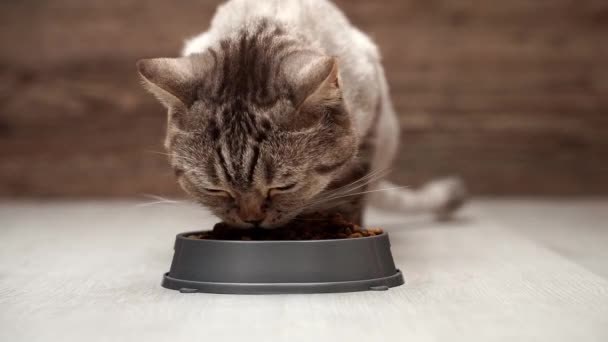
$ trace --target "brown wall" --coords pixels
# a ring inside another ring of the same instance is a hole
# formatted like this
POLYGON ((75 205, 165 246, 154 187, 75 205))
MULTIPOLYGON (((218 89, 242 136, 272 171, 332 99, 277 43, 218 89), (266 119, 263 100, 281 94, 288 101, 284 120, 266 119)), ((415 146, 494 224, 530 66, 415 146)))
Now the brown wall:
MULTIPOLYGON (((337 2, 357 26, 370 33, 382 49, 396 107, 401 116, 402 146, 393 178, 401 183, 414 185, 435 176, 461 174, 477 194, 608 194, 608 1, 534 0, 489 1, 421 0, 353 1, 342 0, 337 2)), ((136 58, 177 55, 182 39, 205 29, 218 2, 201 0, 181 1, 102 1, 56 0, 52 1, 2 1, 0 11, 0 196, 77 196, 159 194, 179 194, 163 156, 149 151, 160 151, 165 121, 163 109, 139 87, 134 68, 136 58)))

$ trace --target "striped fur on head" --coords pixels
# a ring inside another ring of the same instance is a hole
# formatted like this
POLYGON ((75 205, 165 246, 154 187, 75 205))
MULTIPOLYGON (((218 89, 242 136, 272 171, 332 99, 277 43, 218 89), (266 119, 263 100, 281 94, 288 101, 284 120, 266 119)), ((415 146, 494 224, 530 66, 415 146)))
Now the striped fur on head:
POLYGON ((243 227, 257 225, 270 228, 286 223, 321 192, 355 157, 357 150, 357 139, 341 97, 337 60, 315 50, 302 38, 292 35, 283 27, 265 20, 248 25, 232 36, 223 40, 203 53, 180 58, 165 58, 142 60, 137 63, 146 87, 168 108, 169 114, 166 147, 170 153, 170 161, 183 188, 201 203, 229 223, 243 227))

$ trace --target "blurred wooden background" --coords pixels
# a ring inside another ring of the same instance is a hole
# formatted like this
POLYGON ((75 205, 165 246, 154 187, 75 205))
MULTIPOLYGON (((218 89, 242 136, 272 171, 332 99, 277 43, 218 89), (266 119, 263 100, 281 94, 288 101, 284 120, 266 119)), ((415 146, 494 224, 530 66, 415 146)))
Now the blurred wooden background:
MULTIPOLYGON (((608 1, 536 0, 489 1, 485 0, 388 0, 384 1, 344 0, 337 1, 353 22, 373 37, 383 52, 395 105, 401 116, 402 146, 393 178, 401 183, 415 185, 436 176, 455 174, 463 176, 475 193, 505 195, 525 194, 552 195, 608 194, 608 1)), ((28 0, 0 2, 0 196, 136 196, 144 193, 180 195, 164 157, 150 151, 161 151, 165 122, 165 110, 140 88, 134 66, 138 57, 176 56, 184 39, 205 29, 218 2, 207 0, 174 1, 28 0)))

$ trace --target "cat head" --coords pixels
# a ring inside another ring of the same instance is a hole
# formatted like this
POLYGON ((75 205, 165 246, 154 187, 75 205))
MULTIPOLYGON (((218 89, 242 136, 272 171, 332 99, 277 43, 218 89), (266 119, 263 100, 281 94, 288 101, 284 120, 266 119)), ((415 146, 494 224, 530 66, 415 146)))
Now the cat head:
POLYGON ((178 181, 185 191, 225 221, 240 228, 258 226, 270 228, 284 224, 306 209, 327 186, 357 154, 357 139, 341 96, 337 59, 309 51, 291 51, 282 55, 276 51, 257 50, 253 47, 223 43, 219 48, 181 58, 162 58, 139 60, 137 66, 145 86, 168 110, 168 124, 165 145, 178 181))

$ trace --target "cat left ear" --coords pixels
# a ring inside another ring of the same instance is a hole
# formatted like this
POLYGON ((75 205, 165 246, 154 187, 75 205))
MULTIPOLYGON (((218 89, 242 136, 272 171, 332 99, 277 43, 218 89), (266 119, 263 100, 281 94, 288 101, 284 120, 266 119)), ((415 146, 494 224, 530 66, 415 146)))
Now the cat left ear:
POLYGON ((195 58, 191 57, 184 57, 180 58, 160 58, 144 59, 140 60, 136 63, 138 71, 144 81, 145 87, 164 105, 168 108, 172 108, 178 106, 184 106, 189 107, 195 100, 196 91, 195 80, 199 67, 195 58))

